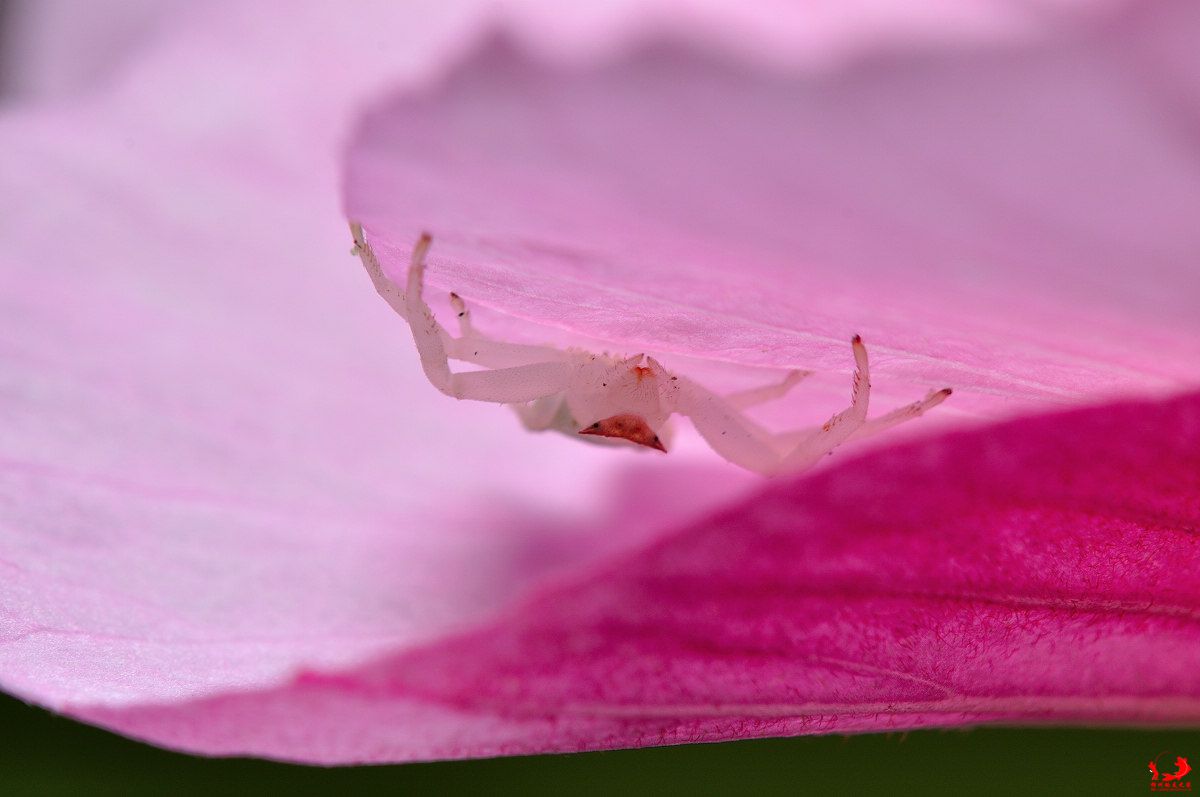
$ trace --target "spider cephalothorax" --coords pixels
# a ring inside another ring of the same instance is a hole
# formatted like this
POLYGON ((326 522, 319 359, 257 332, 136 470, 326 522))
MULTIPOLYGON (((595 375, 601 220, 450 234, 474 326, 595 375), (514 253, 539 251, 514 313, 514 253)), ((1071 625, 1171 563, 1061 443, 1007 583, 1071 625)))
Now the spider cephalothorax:
POLYGON ((790 371, 780 383, 722 396, 664 368, 656 359, 641 354, 625 358, 579 350, 499 342, 476 333, 464 301, 456 294, 449 295, 459 321, 460 337, 453 337, 441 326, 422 297, 424 258, 432 240, 426 233, 414 248, 404 291, 385 275, 359 224, 351 223, 355 249, 380 295, 408 322, 427 378, 439 391, 456 398, 511 404, 527 429, 556 431, 594 441, 651 448, 665 452, 666 424, 673 413, 686 416, 717 454, 745 468, 767 474, 808 468, 847 439, 883 430, 924 413, 950 395, 950 388, 930 392, 925 398, 868 422, 870 388, 867 352, 858 335, 851 342, 856 368, 852 376, 851 405, 818 427, 785 433, 772 433, 743 414, 744 409, 782 396, 810 372, 790 371), (449 371, 449 359, 483 365, 486 370, 457 373, 449 371))
POLYGON ((672 376, 656 361, 641 354, 626 359, 580 352, 579 366, 573 375, 563 398, 578 433, 613 440, 620 440, 666 452, 660 433, 671 413, 664 400, 672 376))

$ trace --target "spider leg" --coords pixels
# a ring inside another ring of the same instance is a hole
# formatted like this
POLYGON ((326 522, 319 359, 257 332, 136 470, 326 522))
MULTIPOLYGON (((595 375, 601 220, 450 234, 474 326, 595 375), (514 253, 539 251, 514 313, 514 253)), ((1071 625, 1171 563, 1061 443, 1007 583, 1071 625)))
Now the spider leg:
POLYGON ((469 308, 460 296, 452 292, 449 300, 458 320, 460 337, 454 338, 447 334, 443 341, 449 358, 493 368, 503 368, 561 359, 570 359, 571 354, 552 347, 498 341, 482 334, 473 325, 469 308))
POLYGON ((462 373, 450 372, 446 343, 454 341, 435 318, 422 296, 425 255, 431 243, 430 235, 423 234, 414 248, 407 279, 406 290, 402 292, 384 274, 373 250, 365 239, 361 225, 352 222, 351 228, 355 243, 354 252, 359 255, 378 292, 399 315, 408 321, 426 376, 436 389, 454 398, 503 403, 523 403, 562 392, 568 385, 574 368, 568 360, 546 358, 512 367, 462 373))
POLYGON ((919 417, 932 408, 943 402, 953 391, 949 388, 944 388, 940 390, 930 392, 922 399, 899 408, 879 417, 869 420, 865 423, 852 434, 851 439, 859 439, 873 435, 895 426, 905 421, 919 417))
MULTIPOLYGON (((859 440, 889 429, 905 421, 919 417, 932 408, 943 402, 953 392, 949 387, 927 394, 923 399, 901 407, 882 416, 868 420, 850 436, 850 440, 859 440)), ((776 435, 776 439, 783 447, 794 447, 815 435, 820 430, 810 428, 786 432, 776 435)))
POLYGON ((856 363, 856 369, 852 377, 851 406, 835 415, 821 427, 792 446, 781 462, 781 470, 802 470, 816 464, 820 459, 849 438, 866 422, 870 393, 869 365, 866 350, 860 337, 856 335, 852 340, 852 347, 856 363))
POLYGON ((423 299, 423 280, 426 254, 431 244, 431 237, 426 233, 421 236, 414 248, 410 262, 405 293, 405 310, 426 377, 440 391, 455 398, 504 403, 517 403, 530 401, 564 391, 574 370, 572 364, 564 360, 543 361, 492 370, 451 373, 445 344, 449 337, 423 299))
POLYGON ((450 302, 458 320, 458 324, 461 338, 466 338, 474 337, 475 331, 472 322, 469 308, 457 293, 451 292, 449 295, 450 302))
POLYGON ((404 293, 384 274, 372 247, 366 240, 361 224, 351 221, 350 226, 354 243, 351 253, 358 256, 371 279, 378 294, 391 306, 393 310, 403 318, 407 318, 404 293))
POLYGON ((672 381, 673 391, 668 400, 672 410, 688 417, 696 429, 714 451, 727 460, 749 470, 769 475, 778 469, 780 455, 773 444, 771 434, 730 404, 722 397, 683 377, 677 377, 672 381))
MULTIPOLYGON (((469 310, 461 298, 451 293, 451 303, 459 319, 460 338, 454 338, 439 324, 437 328, 447 357, 491 368, 504 368, 570 359, 570 354, 551 347, 500 342, 476 333, 471 322, 469 310)), ((377 291, 399 316, 409 320, 409 311, 405 294, 383 271, 374 250, 366 239, 361 223, 352 222, 350 226, 354 242, 352 253, 359 256, 377 291)), ((418 296, 422 286, 418 284, 418 296)))
POLYGON ((676 378, 674 392, 669 398, 674 410, 689 417, 700 434, 718 454, 732 462, 753 471, 766 474, 803 469, 812 465, 847 439, 864 423, 869 401, 870 388, 867 355, 860 338, 856 336, 852 343, 857 367, 853 378, 851 406, 833 417, 820 428, 798 438, 794 435, 774 435, 749 419, 727 400, 686 379, 676 378))
POLYGON ((791 370, 780 383, 749 389, 728 394, 724 396, 726 402, 735 409, 745 409, 783 397, 796 385, 811 375, 813 371, 791 370))

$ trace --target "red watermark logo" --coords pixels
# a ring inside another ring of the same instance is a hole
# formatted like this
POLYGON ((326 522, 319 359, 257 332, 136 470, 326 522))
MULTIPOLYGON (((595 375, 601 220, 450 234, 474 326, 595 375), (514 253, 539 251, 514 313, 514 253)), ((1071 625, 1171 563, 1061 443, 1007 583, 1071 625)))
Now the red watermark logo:
POLYGON ((1173 772, 1171 768, 1171 753, 1164 751, 1149 762, 1148 767, 1151 774, 1150 783, 1150 792, 1190 793, 1192 788, 1191 780, 1188 778, 1191 768, 1186 758, 1179 756, 1174 757, 1173 772))

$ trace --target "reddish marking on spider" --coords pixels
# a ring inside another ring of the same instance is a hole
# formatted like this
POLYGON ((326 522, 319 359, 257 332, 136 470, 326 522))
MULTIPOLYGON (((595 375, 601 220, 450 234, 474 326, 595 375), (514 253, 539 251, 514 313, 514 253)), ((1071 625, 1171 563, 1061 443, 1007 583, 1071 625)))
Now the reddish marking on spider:
POLYGON ((594 423, 584 428, 579 430, 579 434, 622 439, 666 453, 666 449, 655 432, 642 417, 629 413, 613 416, 594 423))

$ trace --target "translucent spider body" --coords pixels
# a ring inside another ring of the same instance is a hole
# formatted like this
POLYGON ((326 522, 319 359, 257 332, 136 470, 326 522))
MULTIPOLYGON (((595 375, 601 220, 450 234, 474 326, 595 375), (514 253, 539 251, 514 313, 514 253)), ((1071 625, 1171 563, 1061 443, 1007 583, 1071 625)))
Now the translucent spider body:
POLYGON ((770 432, 744 414, 744 409, 782 396, 811 372, 792 371, 779 383, 722 396, 664 368, 656 359, 640 354, 626 358, 584 351, 495 341, 475 331, 463 300, 451 292, 450 301, 458 317, 460 336, 452 337, 438 321, 423 298, 424 259, 432 240, 426 233, 415 245, 403 291, 385 275, 359 224, 351 223, 355 254, 360 258, 380 296, 409 324, 427 378, 436 389, 451 397, 512 405, 526 428, 536 431, 551 430, 591 441, 647 447, 666 453, 664 440, 667 421, 673 414, 685 415, 716 453, 741 467, 767 475, 810 467, 846 440, 886 429, 924 413, 950 396, 950 388, 931 392, 922 399, 873 420, 867 420, 870 388, 867 352, 858 335, 851 342, 856 367, 852 380, 851 405, 817 428, 781 433, 770 432), (449 368, 450 359, 484 366, 484 370, 455 373, 449 368))

